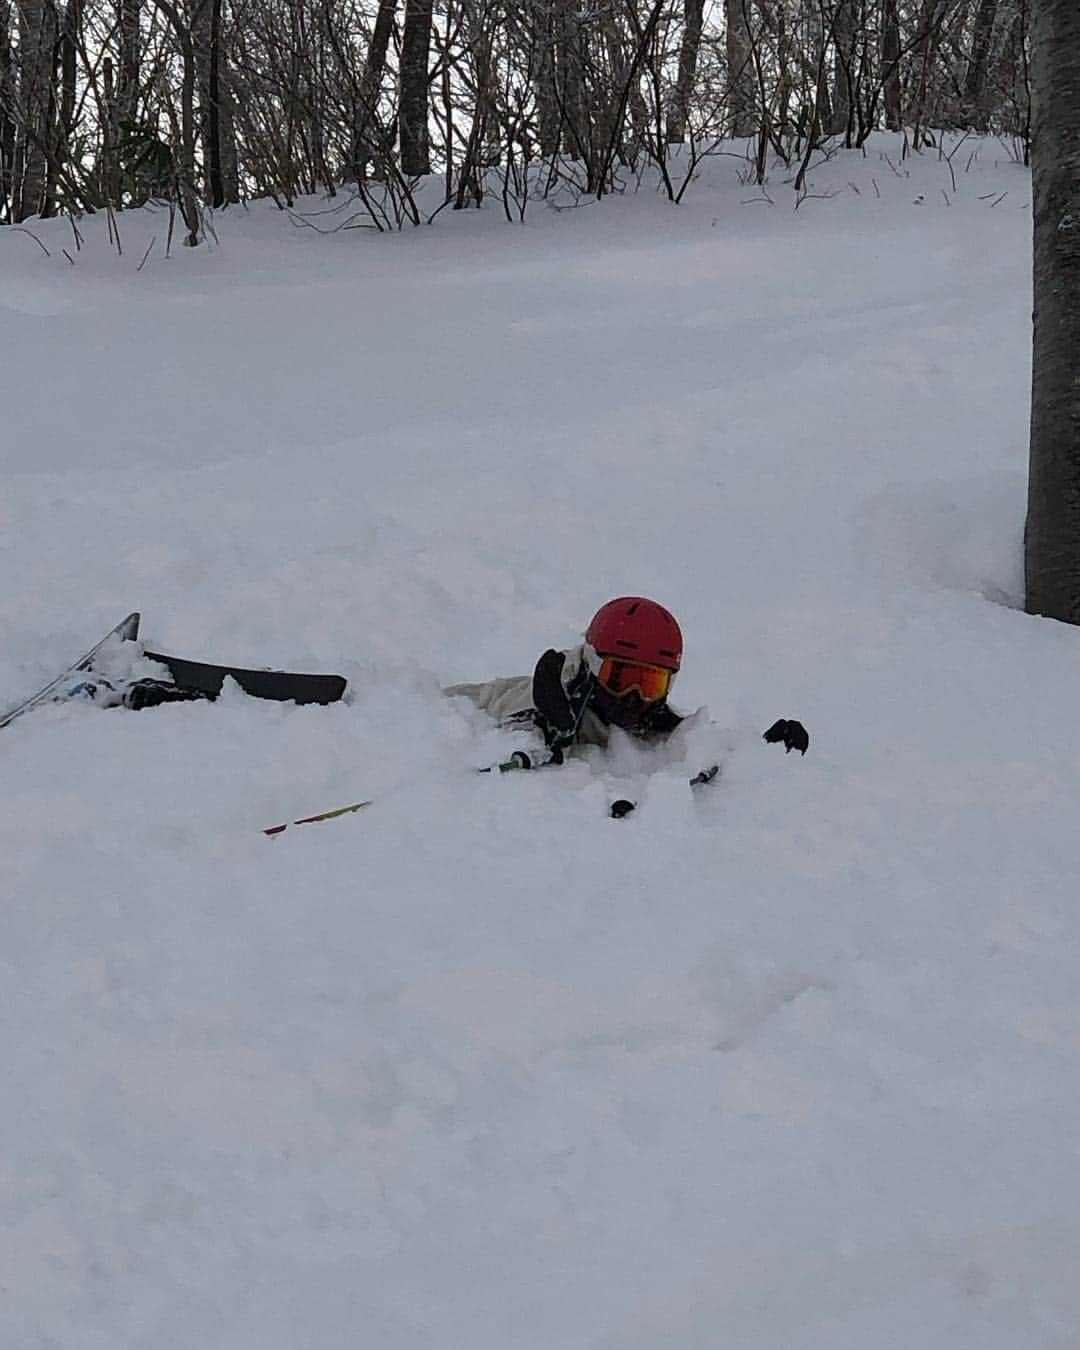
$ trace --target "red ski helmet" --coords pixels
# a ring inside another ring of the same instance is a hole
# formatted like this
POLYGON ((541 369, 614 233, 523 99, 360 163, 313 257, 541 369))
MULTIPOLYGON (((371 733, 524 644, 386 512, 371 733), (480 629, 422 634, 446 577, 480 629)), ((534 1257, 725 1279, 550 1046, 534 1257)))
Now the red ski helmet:
POLYGON ((683 644, 681 631, 675 617, 657 602, 641 597, 621 597, 604 604, 591 619, 585 635, 586 641, 598 655, 615 656, 656 666, 675 672, 680 669, 683 644))

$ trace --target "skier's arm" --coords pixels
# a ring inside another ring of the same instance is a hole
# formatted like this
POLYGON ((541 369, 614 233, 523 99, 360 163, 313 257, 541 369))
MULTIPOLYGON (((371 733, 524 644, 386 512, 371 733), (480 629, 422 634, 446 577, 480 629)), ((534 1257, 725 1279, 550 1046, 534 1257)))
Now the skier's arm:
POLYGON ((532 688, 535 723, 552 753, 558 756, 575 741, 594 683, 591 673, 580 671, 571 681, 573 696, 564 681, 567 653, 550 648, 541 655, 534 670, 532 688))

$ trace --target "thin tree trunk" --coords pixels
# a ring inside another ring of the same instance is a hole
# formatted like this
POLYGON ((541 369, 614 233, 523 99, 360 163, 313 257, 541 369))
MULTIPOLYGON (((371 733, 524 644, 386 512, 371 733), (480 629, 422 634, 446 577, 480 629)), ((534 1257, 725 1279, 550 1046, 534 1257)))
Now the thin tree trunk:
POLYGON ((12 13, 9 0, 0 0, 0 221, 10 222, 13 218, 15 135, 15 124, 10 112, 14 104, 15 87, 12 48, 12 13))
POLYGON ((902 122, 901 84, 899 67, 900 53, 900 34, 898 0, 883 0, 881 61, 884 96, 885 122, 889 130, 897 131, 901 129, 902 122))
POLYGON ((817 143, 823 131, 827 134, 831 131, 833 116, 830 82, 828 77, 829 63, 829 48, 832 32, 825 13, 820 8, 811 18, 809 26, 816 50, 807 53, 816 67, 815 98, 811 125, 808 131, 808 138, 813 145, 817 143))
POLYGON ((684 0, 684 22, 676 84, 668 116, 667 139, 672 145, 685 142, 690 109, 690 103, 695 83, 703 24, 704 0, 684 0))
POLYGON ((56 43, 56 16, 51 0, 17 0, 19 14, 18 101, 22 122, 19 132, 22 166, 21 183, 17 185, 16 220, 23 220, 32 215, 49 213, 50 203, 47 197, 47 152, 54 136, 55 104, 54 72, 56 43))
POLYGON ((945 5, 937 0, 923 0, 913 52, 918 71, 915 92, 908 111, 908 122, 913 125, 913 143, 916 150, 922 147, 926 122, 934 123, 934 110, 930 104, 930 75, 937 53, 940 31, 940 22, 943 16, 945 5))
POLYGON ((105 132, 105 169, 103 178, 106 201, 115 206, 120 206, 124 190, 122 171, 117 148, 126 130, 133 126, 137 114, 140 54, 140 18, 141 0, 118 0, 116 17, 119 47, 118 72, 115 76, 112 62, 107 56, 103 62, 106 107, 105 132))
POLYGON ((726 32, 726 54, 733 137, 742 138, 754 135, 755 117, 754 74, 751 55, 751 37, 749 25, 749 0, 724 0, 726 32))
POLYGON ((591 159, 591 140, 585 103, 583 50, 585 35, 574 0, 554 0, 556 32, 556 85, 559 104, 563 146, 574 159, 591 159))
POLYGON ((552 6, 546 3, 534 3, 531 8, 533 40, 537 49, 536 74, 540 153, 542 158, 550 159, 558 153, 560 138, 561 118, 556 80, 555 31, 552 6))
POLYGON ((430 156, 428 122, 428 101, 429 69, 433 0, 406 0, 401 56, 399 129, 401 170, 408 178, 430 174, 430 156))
POLYGON ((851 146, 853 126, 852 109, 853 90, 852 69, 854 61, 856 22, 853 0, 838 0, 834 24, 835 58, 831 133, 845 135, 847 147, 851 146))
POLYGON ((974 25, 971 57, 966 74, 965 89, 968 116, 976 130, 984 131, 988 123, 987 109, 984 102, 988 62, 998 4, 998 0, 980 0, 974 25))
POLYGON ((116 100, 118 115, 123 120, 134 120, 137 110, 140 61, 140 17, 142 0, 119 0, 118 16, 119 28, 119 69, 116 90, 116 100))
POLYGON ((1080 624, 1080 382, 1077 375, 1077 354, 1080 350, 1080 9, 1075 0, 1034 0, 1031 57, 1033 117, 1032 155, 1034 199, 1034 339, 1029 491, 1025 551, 1027 611, 1080 624))
POLYGON ((190 247, 198 246, 201 223, 195 184, 195 147, 196 131, 195 108, 196 60, 190 28, 172 0, 153 0, 156 7, 165 15, 172 27, 181 51, 180 136, 179 156, 176 171, 176 190, 182 216, 188 232, 185 242, 190 247))
POLYGON ((82 26, 82 0, 69 0, 63 12, 58 35, 59 69, 59 101, 53 139, 48 155, 46 199, 51 212, 56 202, 59 175, 63 167, 70 163, 72 140, 75 128, 77 60, 82 26))
POLYGON ((203 164, 206 183, 206 197, 215 209, 238 200, 238 176, 236 166, 235 133, 222 28, 222 0, 194 0, 191 13, 191 33, 196 65, 196 83, 198 91, 200 137, 203 149, 203 164))
POLYGON ((383 148, 377 145, 375 130, 379 126, 378 111, 389 45, 393 31, 398 0, 379 0, 375 23, 362 74, 354 129, 353 176, 359 182, 369 163, 375 161, 377 168, 384 152, 383 148))

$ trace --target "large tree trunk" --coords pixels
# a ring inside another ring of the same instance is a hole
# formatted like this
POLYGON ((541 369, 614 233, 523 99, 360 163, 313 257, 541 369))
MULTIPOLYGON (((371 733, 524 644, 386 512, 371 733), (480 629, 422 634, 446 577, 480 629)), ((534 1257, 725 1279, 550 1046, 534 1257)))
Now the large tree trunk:
POLYGON ((429 67, 433 0, 406 0, 401 56, 399 129, 401 170, 408 177, 430 174, 430 157, 428 123, 429 67))
POLYGON ((1075 0, 1035 0, 1032 9, 1032 58, 1034 230, 1034 338, 1029 490, 1025 553, 1027 610, 1072 623, 1080 623, 1080 332, 1080 7, 1075 0))

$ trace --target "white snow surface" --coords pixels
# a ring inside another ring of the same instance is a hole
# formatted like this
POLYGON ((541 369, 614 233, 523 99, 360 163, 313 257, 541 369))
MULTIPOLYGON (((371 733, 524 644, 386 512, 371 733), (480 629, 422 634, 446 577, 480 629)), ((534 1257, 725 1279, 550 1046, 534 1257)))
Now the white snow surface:
POLYGON ((304 229, 267 202, 219 213, 208 246, 165 255, 162 213, 122 215, 118 254, 101 220, 38 222, 0 235, 0 706, 30 694, 135 607, 151 645, 193 658, 346 674, 349 699, 326 708, 257 702, 231 687, 219 701, 130 713, 74 703, 44 707, 0 732, 0 1011, 5 1109, 0 1114, 0 1348, 18 1350, 1073 1350, 1080 1342, 1080 955, 1076 845, 1080 634, 1019 610, 1030 367, 1029 175, 993 140, 902 158, 895 136, 820 164, 797 211, 788 174, 774 171, 765 201, 735 156, 711 161, 678 209, 650 191, 506 223, 495 206, 396 235, 304 229), (543 648, 573 644, 596 606, 621 592, 653 595, 681 618, 687 653, 673 702, 714 719, 676 755, 630 751, 529 776, 474 773, 522 743, 439 686, 529 670, 543 648), (774 718, 800 717, 813 739, 805 759, 759 740, 774 718), (366 811, 266 838, 261 827, 369 797, 366 811), (686 782, 720 743, 722 779, 696 796, 686 782), (640 803, 625 821, 606 812, 623 795, 640 803))

